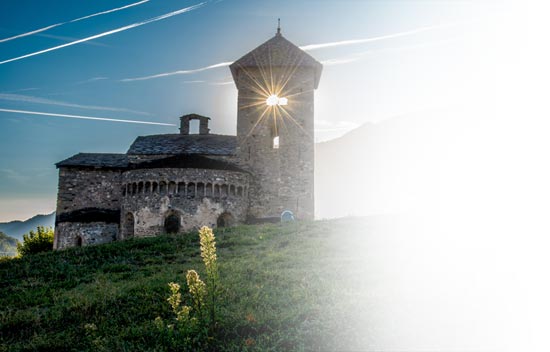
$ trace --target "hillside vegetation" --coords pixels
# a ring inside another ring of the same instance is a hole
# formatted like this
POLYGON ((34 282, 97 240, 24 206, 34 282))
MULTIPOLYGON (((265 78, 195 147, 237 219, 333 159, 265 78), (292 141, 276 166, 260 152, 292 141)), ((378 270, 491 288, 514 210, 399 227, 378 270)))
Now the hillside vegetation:
MULTIPOLYGON (((187 345, 176 331, 168 331, 155 325, 157 316, 167 323, 175 319, 167 299, 169 293, 168 282, 177 282, 185 287, 185 271, 195 269, 204 277, 204 268, 201 264, 198 236, 195 232, 182 235, 165 235, 33 255, 0 262, 0 345, 2 350, 113 351, 161 351, 182 350, 187 345)), ((350 319, 354 310, 354 301, 361 299, 342 274, 351 259, 340 250, 353 244, 352 233, 358 234, 357 227, 368 231, 365 220, 344 220, 246 226, 215 230, 221 287, 219 323, 204 349, 224 351, 329 350, 349 348, 357 337, 350 319)))
POLYGON ((13 256, 17 254, 17 240, 7 235, 2 232, 0 232, 0 257, 7 256, 13 256))
POLYGON ((35 230, 38 226, 49 227, 54 227, 55 219, 55 212, 45 215, 37 215, 24 221, 17 220, 3 223, 0 223, 0 231, 20 241, 24 240, 22 236, 32 230, 35 230))

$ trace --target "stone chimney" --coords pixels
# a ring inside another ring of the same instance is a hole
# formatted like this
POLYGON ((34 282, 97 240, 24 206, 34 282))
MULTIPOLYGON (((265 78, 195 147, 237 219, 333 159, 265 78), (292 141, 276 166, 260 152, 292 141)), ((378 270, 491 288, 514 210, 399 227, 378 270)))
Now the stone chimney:
POLYGON ((199 120, 199 135, 208 135, 210 130, 208 125, 210 118, 196 114, 189 114, 180 117, 180 134, 185 135, 190 135, 190 120, 199 120))

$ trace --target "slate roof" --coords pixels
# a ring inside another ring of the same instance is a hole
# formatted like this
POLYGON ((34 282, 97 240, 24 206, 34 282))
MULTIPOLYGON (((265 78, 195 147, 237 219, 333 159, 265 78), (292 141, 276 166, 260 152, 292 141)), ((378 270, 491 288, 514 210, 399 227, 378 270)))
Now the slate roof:
POLYGON ((83 167, 110 168, 126 168, 129 164, 129 157, 125 154, 118 154, 96 153, 78 153, 78 154, 57 163, 55 167, 72 167, 76 166, 83 167))
POLYGON ((199 135, 166 134, 162 135, 139 136, 133 143, 127 153, 130 155, 167 155, 190 154, 217 155, 231 155, 235 154, 236 146, 237 145, 236 136, 208 134, 209 135, 199 135))
POLYGON ((171 156, 166 158, 147 161, 142 162, 138 164, 132 164, 130 168, 140 169, 163 168, 187 168, 206 169, 225 170, 242 172, 246 172, 244 170, 229 162, 209 158, 204 156, 188 154, 189 155, 179 155, 171 156))
POLYGON ((270 67, 287 66, 296 67, 294 66, 309 67, 314 68, 315 78, 315 84, 314 88, 318 87, 319 82, 322 70, 322 64, 278 33, 272 38, 265 42, 230 65, 231 72, 234 80, 236 83, 239 70, 251 67, 259 67, 266 68, 270 67))
POLYGON ((232 163, 213 159, 201 155, 191 154, 181 154, 159 159, 136 162, 137 161, 130 162, 128 155, 124 154, 81 153, 71 157, 56 164, 57 167, 78 167, 102 169, 118 169, 122 170, 139 169, 166 168, 187 168, 206 169, 225 170, 243 172, 247 172, 232 163))

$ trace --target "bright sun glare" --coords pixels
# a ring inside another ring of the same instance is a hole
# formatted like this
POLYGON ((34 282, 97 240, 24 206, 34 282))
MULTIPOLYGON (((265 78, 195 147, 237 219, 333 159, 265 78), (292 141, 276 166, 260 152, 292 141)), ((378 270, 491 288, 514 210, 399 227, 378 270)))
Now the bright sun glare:
POLYGON ((272 94, 266 99, 266 103, 268 106, 283 105, 287 105, 288 103, 288 99, 283 97, 281 98, 274 94, 272 94))

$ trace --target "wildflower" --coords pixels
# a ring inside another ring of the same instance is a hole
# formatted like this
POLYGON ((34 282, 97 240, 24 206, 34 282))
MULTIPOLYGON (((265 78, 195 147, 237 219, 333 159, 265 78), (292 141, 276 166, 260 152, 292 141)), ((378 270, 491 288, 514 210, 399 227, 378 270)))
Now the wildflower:
POLYGON ((181 303, 181 300, 180 285, 174 282, 170 282, 168 285, 170 288, 170 293, 171 293, 167 300, 170 304, 173 310, 173 311, 177 313, 177 311, 181 303))
POLYGON ((161 317, 159 316, 157 316, 154 321, 154 325, 155 325, 157 329, 163 329, 164 327, 164 323, 161 317))
POLYGON ((206 286, 200 278, 198 274, 195 270, 188 270, 186 276, 190 294, 193 298, 195 306, 198 311, 203 306, 206 294, 206 286))
POLYGON ((176 313, 176 320, 182 322, 186 322, 189 320, 189 316, 191 309, 191 307, 187 306, 182 306, 176 313))
POLYGON ((204 225, 199 231, 201 256, 205 265, 208 279, 215 279, 217 276, 217 265, 216 244, 214 235, 212 229, 204 225))

